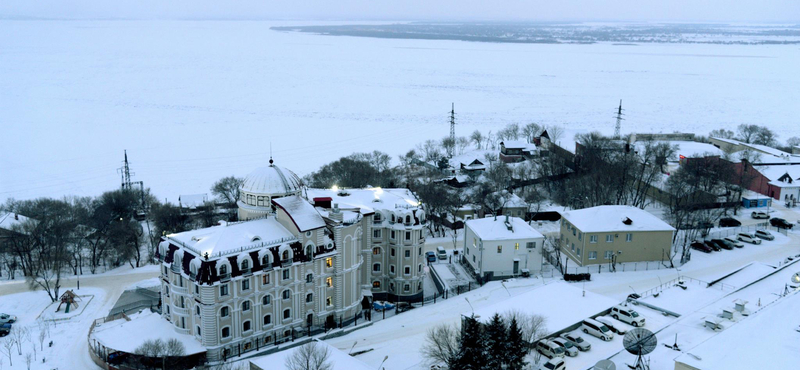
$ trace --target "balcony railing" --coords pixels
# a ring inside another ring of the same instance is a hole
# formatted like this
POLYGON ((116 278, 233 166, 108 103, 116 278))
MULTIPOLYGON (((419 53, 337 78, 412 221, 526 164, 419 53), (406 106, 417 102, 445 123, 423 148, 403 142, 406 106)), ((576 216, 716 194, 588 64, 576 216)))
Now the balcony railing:
POLYGON ((172 307, 173 311, 176 315, 187 316, 188 316, 188 312, 189 314, 188 308, 182 308, 175 306, 177 307, 172 307))
POLYGON ((273 264, 271 263, 267 263, 267 264, 263 266, 262 270, 266 272, 268 271, 272 271, 273 269, 273 264))
POLYGON ((174 263, 172 265, 171 263, 170 269, 175 273, 181 273, 180 266, 174 263))
POLYGON ((282 260, 281 263, 281 267, 283 267, 283 268, 291 266, 293 263, 293 259, 289 258, 291 259, 282 260))
POLYGON ((227 274, 221 274, 220 277, 220 281, 225 282, 230 280, 231 278, 230 274, 226 273, 227 274))
POLYGON ((249 276, 253 273, 251 268, 246 268, 241 270, 243 276, 249 276))
POLYGON ((178 294, 184 295, 187 294, 188 291, 186 287, 174 286, 173 285, 170 289, 173 293, 178 294))
POLYGON ((196 281, 196 274, 194 273, 190 273, 189 276, 189 280, 193 282, 196 281))

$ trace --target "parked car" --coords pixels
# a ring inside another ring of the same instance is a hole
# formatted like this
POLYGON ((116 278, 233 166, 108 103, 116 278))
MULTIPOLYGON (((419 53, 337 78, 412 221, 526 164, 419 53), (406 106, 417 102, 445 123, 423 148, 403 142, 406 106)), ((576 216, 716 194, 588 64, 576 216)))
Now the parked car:
POLYGON ((774 227, 786 229, 792 229, 794 225, 790 223, 786 220, 782 218, 774 218, 770 219, 770 224, 774 227))
POLYGON ((8 323, 3 323, 5 324, 0 324, 0 337, 3 337, 9 334, 11 330, 12 326, 12 325, 8 323))
POLYGON ((706 253, 711 253, 714 251, 703 243, 702 243, 695 241, 690 244, 690 248, 706 253))
POLYGON ((628 307, 619 305, 612 307, 611 312, 611 316, 616 319, 631 325, 635 327, 644 326, 646 321, 644 317, 642 317, 634 310, 628 307))
POLYGON ((431 262, 432 263, 437 261, 437 258, 435 253, 431 251, 427 251, 429 252, 426 252, 426 256, 427 262, 431 262))
POLYGON ((722 239, 728 244, 734 247, 738 248, 742 248, 745 246, 735 238, 733 237, 726 237, 722 239))
POLYGON ((620 321, 614 321, 611 317, 605 316, 599 316, 595 318, 595 320, 605 325, 613 332, 620 335, 625 335, 626 331, 624 327, 620 321))
POLYGON ((0 314, 0 324, 11 323, 13 323, 17 321, 17 317, 13 315, 5 314, 0 314))
POLYGON ((731 250, 733 249, 733 246, 726 243, 725 243, 723 239, 711 239, 711 242, 715 244, 722 249, 731 250))
POLYGON ((415 308, 413 305, 408 302, 399 302, 396 307, 396 313, 401 313, 415 308))
POLYGON ((580 336, 569 333, 562 333, 560 337, 570 341, 581 351, 587 351, 591 349, 591 344, 589 343, 580 336))
POLYGON ((558 357, 549 360, 540 367, 541 370, 566 370, 564 358, 558 357))
POLYGON ((570 341, 560 337, 557 337, 550 340, 553 342, 563 347, 566 355, 570 357, 574 357, 577 356, 579 351, 577 347, 570 341))
POLYGON ((761 240, 752 234, 746 233, 741 233, 737 234, 737 240, 753 244, 761 244, 761 240))
POLYGON ((438 246, 437 249, 436 253, 439 259, 447 259, 447 253, 445 249, 441 246, 438 246))
POLYGON ((755 219, 769 219, 770 217, 766 212, 760 211, 754 211, 751 213, 751 217, 755 219))
POLYGON ((721 218, 719 221, 719 227, 736 227, 741 226, 741 222, 736 219, 732 218, 721 218))
POLYGON ((775 238, 769 231, 763 230, 758 230, 755 232, 755 236, 762 239, 769 240, 774 240, 775 238))
POLYGON ((614 336, 613 332, 605 325, 595 320, 591 319, 584 319, 581 325, 581 329, 585 334, 589 334, 601 339, 605 341, 611 341, 614 336))
POLYGON ((565 352, 564 348, 557 344, 547 339, 544 339, 537 342, 536 346, 536 350, 543 355, 549 358, 561 357, 565 357, 565 352))
POLYGON ((721 251, 721 248, 714 243, 709 240, 704 240, 703 243, 708 247, 717 252, 721 251))

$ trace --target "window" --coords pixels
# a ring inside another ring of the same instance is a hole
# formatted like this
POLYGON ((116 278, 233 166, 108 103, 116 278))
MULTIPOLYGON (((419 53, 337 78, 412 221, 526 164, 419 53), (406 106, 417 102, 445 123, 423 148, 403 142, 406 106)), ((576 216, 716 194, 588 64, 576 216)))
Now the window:
POLYGON ((282 298, 285 300, 289 299, 291 295, 291 294, 290 290, 284 290, 282 293, 282 298))
POLYGON ((199 294, 199 285, 195 285, 194 288, 195 288, 194 291, 195 289, 195 294, 199 294))
POLYGON ((515 243, 515 250, 519 250, 519 243, 515 243))
POLYGON ((375 288, 380 288, 381 286, 381 285, 380 281, 375 281, 372 283, 372 287, 375 288))
POLYGON ((269 305, 271 302, 271 297, 270 295, 266 295, 262 297, 262 305, 269 305))
POLYGON ((395 220, 395 215, 393 214, 391 214, 391 222, 395 222, 396 218, 395 220))
POLYGON ((411 240, 411 232, 405 232, 405 240, 411 240))
POLYGON ((476 258, 474 254, 473 257, 473 262, 476 262, 476 258))
POLYGON ((598 242, 598 238, 597 235, 591 235, 590 238, 590 243, 596 243, 598 242))
POLYGON ((313 295, 312 293, 308 293, 306 296, 306 303, 309 303, 313 302, 313 295))
POLYGON ((404 274, 406 275, 410 275, 410 267, 406 266, 405 268, 404 266, 404 274))
POLYGON ((311 274, 307 274, 306 279, 306 283, 312 283, 313 281, 313 275, 311 274))
POLYGON ((285 309, 283 312, 283 319, 286 320, 291 318, 291 310, 289 309, 285 309))
POLYGON ((381 220, 381 214, 379 213, 375 213, 374 217, 374 221, 376 222, 380 222, 381 220))
POLYGON ((228 284, 224 284, 220 286, 220 296, 227 296, 229 293, 229 289, 228 284))
POLYGON ((581 255, 581 248, 577 248, 577 256, 580 257, 581 255))
POLYGON ((410 292, 410 284, 404 284, 404 292, 410 292))
POLYGON ((410 258, 411 254, 410 255, 410 250, 406 250, 405 249, 404 254, 406 258, 410 258))
POLYGON ((576 234, 576 229, 572 229, 572 232, 573 236, 576 236, 577 232, 576 234))
POLYGON ((228 317, 230 313, 230 308, 227 306, 225 306, 221 308, 220 312, 220 316, 223 317, 228 317))
POLYGON ((266 285, 270 283, 270 275, 266 274, 265 274, 263 275, 262 276, 262 285, 266 285))
POLYGON ((250 311, 251 307, 251 302, 249 301, 243 301, 241 307, 242 307, 242 311, 245 312, 250 311))
POLYGON ((419 264, 418 267, 418 272, 421 272, 422 266, 422 264, 419 264))
POLYGON ((373 263, 372 271, 375 272, 379 272, 381 271, 381 267, 380 263, 375 263, 374 265, 373 263))
POLYGON ((226 275, 228 273, 227 270, 227 265, 224 265, 224 264, 220 266, 219 270, 219 274, 222 275, 226 275))
POLYGON ((326 279, 326 283, 327 287, 332 287, 333 285, 332 281, 332 277, 327 277, 326 279))
POLYGON ((611 260, 613 255, 613 252, 609 250, 607 250, 604 255, 604 259, 609 260, 611 260))
POLYGON ((258 196, 257 199, 257 205, 260 206, 264 206, 264 196, 258 196))
POLYGON ((581 241, 582 239, 582 233, 578 233, 578 240, 581 241))
POLYGON ((313 257, 313 247, 312 245, 308 245, 306 248, 306 256, 310 257, 309 258, 313 257))
POLYGON ((574 253, 575 249, 575 245, 573 242, 571 245, 571 249, 574 253))
POLYGON ((380 255, 381 253, 381 249, 379 247, 375 247, 374 249, 373 247, 373 255, 380 255))
POLYGON ((269 259, 268 255, 263 255, 261 259, 261 264, 265 266, 267 266, 269 263, 269 259))
POLYGON ((241 286, 243 291, 249 290, 250 288, 250 279, 248 278, 249 279, 242 280, 242 282, 241 286))
POLYGON ((282 272, 282 276, 283 280, 286 280, 290 278, 290 271, 288 269, 284 269, 282 272))
POLYGON ((241 269, 244 270, 249 269, 249 261, 245 259, 241 263, 241 269))
POLYGON ((230 337, 230 328, 228 327, 224 327, 223 329, 222 327, 221 334, 222 338, 226 338, 230 337))
POLYGON ((393 258, 396 255, 395 250, 395 248, 391 248, 390 254, 393 258))
POLYGON ((613 242, 614 236, 613 234, 607 234, 606 237, 606 242, 609 243, 613 242))
POLYGON ((201 335, 201 329, 198 325, 196 328, 196 335, 199 336, 201 335))
POLYGON ((390 237, 391 235, 391 239, 396 239, 396 235, 394 230, 391 230, 390 237))
POLYGON ((200 314, 200 308, 199 306, 195 306, 196 310, 195 309, 195 314, 199 316, 200 314))
POLYGON ((326 297, 326 306, 331 306, 333 305, 332 298, 332 297, 328 296, 330 297, 326 297))
POLYGON ((405 216, 405 222, 406 224, 410 224, 411 223, 411 219, 409 215, 405 216))
POLYGON ((422 247, 419 247, 418 250, 418 256, 422 256, 422 247))
POLYGON ((497 253, 502 253, 502 245, 498 245, 497 248, 497 253))
POLYGON ((251 330, 251 321, 248 320, 248 321, 243 322, 243 331, 246 332, 250 330, 251 330))
POLYGON ((390 265, 390 273, 393 274, 395 273, 395 265, 390 265))
POLYGON ((597 252, 595 251, 592 251, 588 252, 588 259, 591 260, 596 260, 597 258, 597 252))
POLYGON ((423 230, 420 230, 419 233, 419 239, 422 239, 423 237, 423 230))
POLYGON ((632 242, 633 234, 631 233, 627 233, 626 236, 626 242, 632 242))
POLYGON ((326 258, 326 266, 327 268, 331 268, 332 266, 332 258, 328 257, 330 258, 326 258))
POLYGON ((289 252, 290 251, 286 250, 284 252, 283 250, 282 256, 282 260, 287 261, 285 260, 289 260, 289 252))
POLYGON ((380 229, 377 229, 373 230, 373 238, 376 239, 380 239, 381 237, 381 231, 380 229))
POLYGON ((536 242, 527 242, 526 244, 526 248, 529 249, 534 249, 536 246, 536 242))
POLYGON ((271 315, 268 314, 263 317, 263 325, 270 325, 271 323, 271 315))

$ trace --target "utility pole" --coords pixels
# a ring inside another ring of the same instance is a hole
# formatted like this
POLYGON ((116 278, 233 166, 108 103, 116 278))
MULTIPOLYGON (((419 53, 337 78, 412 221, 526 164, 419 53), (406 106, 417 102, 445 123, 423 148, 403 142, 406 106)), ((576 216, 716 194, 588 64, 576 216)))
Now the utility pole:
POLYGON ((623 113, 622 104, 622 100, 620 100, 620 102, 617 113, 616 120, 616 124, 615 129, 614 138, 619 139, 621 134, 620 135, 621 124, 623 113))
POLYGON ((118 171, 121 175, 121 188, 125 190, 125 189, 129 190, 132 188, 131 179, 131 175, 129 167, 129 164, 127 156, 127 152, 125 149, 124 154, 124 158, 123 167, 119 168, 118 171))
POLYGON ((448 154, 451 159, 454 155, 455 139, 455 120, 454 103, 452 103, 451 113, 450 118, 450 137, 451 145, 448 149, 448 154))

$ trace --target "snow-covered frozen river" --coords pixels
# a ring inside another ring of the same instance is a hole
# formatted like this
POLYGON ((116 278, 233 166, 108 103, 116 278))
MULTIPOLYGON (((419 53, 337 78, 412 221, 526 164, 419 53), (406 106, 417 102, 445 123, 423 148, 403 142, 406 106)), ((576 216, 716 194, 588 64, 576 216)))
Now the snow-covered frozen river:
POLYGON ((41 196, 95 195, 118 186, 123 149, 127 149, 136 180, 142 180, 162 199, 177 200, 177 195, 207 192, 214 180, 227 175, 243 176, 268 160, 271 144, 276 163, 305 175, 327 162, 355 151, 383 150, 395 156, 426 139, 448 135, 448 114, 451 102, 456 102, 457 134, 465 135, 477 128, 495 131, 511 122, 563 123, 572 131, 591 130, 613 132, 613 115, 620 98, 627 112, 622 131, 691 131, 704 134, 712 129, 746 123, 764 124, 779 132, 781 140, 799 135, 800 97, 800 46, 700 45, 696 44, 584 45, 477 43, 472 42, 342 37, 272 31, 271 26, 308 24, 304 22, 220 21, 95 21, 0 20, 0 153, 0 200, 41 196))

